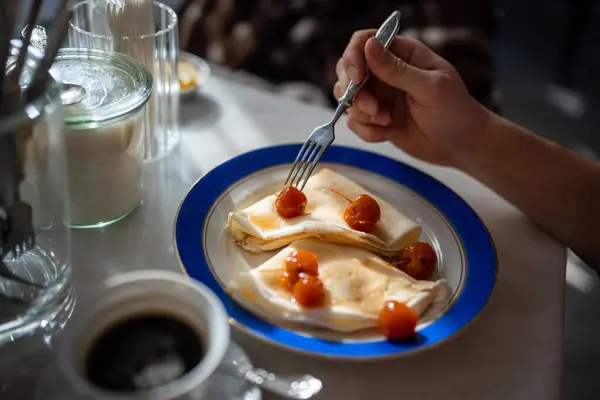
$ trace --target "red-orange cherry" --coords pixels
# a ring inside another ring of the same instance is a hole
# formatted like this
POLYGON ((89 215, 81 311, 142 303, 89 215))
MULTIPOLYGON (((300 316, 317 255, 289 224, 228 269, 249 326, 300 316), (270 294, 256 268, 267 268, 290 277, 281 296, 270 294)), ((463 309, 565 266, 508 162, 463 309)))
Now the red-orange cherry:
POLYGON ((306 209, 307 199, 304 193, 298 189, 292 186, 288 186, 279 193, 275 201, 275 209, 282 218, 293 218, 302 215, 306 209))

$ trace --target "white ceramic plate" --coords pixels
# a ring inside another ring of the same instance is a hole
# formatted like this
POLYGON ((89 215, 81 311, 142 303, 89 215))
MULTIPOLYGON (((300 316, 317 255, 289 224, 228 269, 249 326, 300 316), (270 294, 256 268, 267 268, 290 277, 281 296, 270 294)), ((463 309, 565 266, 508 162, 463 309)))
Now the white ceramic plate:
POLYGON ((234 276, 259 265, 277 252, 271 252, 255 255, 246 252, 235 244, 225 227, 229 211, 243 208, 283 187, 290 165, 300 147, 296 144, 257 150, 237 157, 218 167, 198 181, 185 198, 176 219, 175 238, 178 253, 183 266, 189 275, 210 286, 223 300, 235 326, 253 334, 262 339, 296 350, 333 358, 357 359, 390 357, 417 351, 443 341, 460 330, 477 315, 487 301, 495 282, 496 258, 493 243, 484 225, 471 208, 451 190, 429 176, 411 167, 373 153, 336 146, 329 148, 320 166, 332 169, 353 180, 421 224, 423 231, 421 240, 431 243, 439 257, 438 269, 432 279, 445 278, 450 293, 444 301, 436 303, 422 315, 418 327, 418 334, 414 340, 399 342, 388 342, 378 331, 357 334, 339 333, 323 329, 308 329, 304 327, 284 325, 258 307, 251 304, 238 304, 229 298, 224 289, 234 276))

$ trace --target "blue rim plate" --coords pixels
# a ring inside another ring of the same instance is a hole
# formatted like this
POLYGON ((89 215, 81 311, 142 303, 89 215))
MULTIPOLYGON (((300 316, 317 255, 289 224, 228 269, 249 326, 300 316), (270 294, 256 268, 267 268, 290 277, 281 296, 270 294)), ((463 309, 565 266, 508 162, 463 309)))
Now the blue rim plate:
POLYGON ((320 162, 344 165, 364 170, 395 182, 409 189, 424 199, 442 215, 452 227, 462 246, 468 267, 461 292, 444 313, 420 330, 415 340, 396 342, 383 340, 351 342, 330 341, 301 334, 286 328, 277 326, 250 313, 232 300, 215 277, 207 260, 204 226, 214 204, 229 188, 245 178, 266 169, 292 163, 301 147, 298 143, 258 149, 238 156, 216 167, 196 182, 185 196, 176 215, 174 232, 177 255, 184 271, 191 277, 203 283, 216 293, 226 307, 233 325, 259 338, 292 350, 334 359, 361 360, 390 358, 414 353, 442 343, 459 332, 477 316, 488 302, 496 280, 497 260, 494 243, 485 225, 473 209, 459 196, 449 188, 432 177, 416 169, 393 159, 374 153, 342 146, 330 146, 320 162))

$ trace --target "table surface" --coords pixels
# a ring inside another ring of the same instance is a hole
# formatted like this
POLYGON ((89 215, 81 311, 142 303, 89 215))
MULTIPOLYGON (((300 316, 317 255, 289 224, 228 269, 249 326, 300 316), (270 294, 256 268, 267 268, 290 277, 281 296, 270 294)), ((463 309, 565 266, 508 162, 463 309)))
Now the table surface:
MULTIPOLYGON (((371 150, 415 166, 440 180, 458 193, 477 211, 490 230, 497 247, 499 263, 498 282, 489 304, 480 317, 460 335, 435 349, 400 360, 363 363, 325 361, 276 348, 234 330, 231 335, 247 352, 255 364, 276 372, 309 372, 321 378, 324 383, 321 399, 411 398, 430 399, 559 399, 562 392, 564 296, 566 253, 565 248, 539 230, 519 211, 475 180, 454 170, 432 166, 412 159, 388 144, 365 144, 358 139, 347 129, 343 120, 337 126, 336 143, 371 150)), ((173 224, 178 205, 189 188, 197 179, 219 164, 244 152, 269 145, 302 141, 314 127, 323 124, 331 115, 331 110, 301 103, 215 76, 209 83, 203 94, 182 104, 182 134, 180 144, 168 158, 145 166, 143 204, 125 220, 104 229, 72 231, 74 280, 79 302, 101 280, 113 274, 136 269, 164 269, 180 271, 173 244, 173 224)), ((34 394, 39 377, 54 367, 52 353, 36 335, 0 349, 0 399, 44 398, 34 394)), ((276 398, 265 392, 263 399, 276 398)))

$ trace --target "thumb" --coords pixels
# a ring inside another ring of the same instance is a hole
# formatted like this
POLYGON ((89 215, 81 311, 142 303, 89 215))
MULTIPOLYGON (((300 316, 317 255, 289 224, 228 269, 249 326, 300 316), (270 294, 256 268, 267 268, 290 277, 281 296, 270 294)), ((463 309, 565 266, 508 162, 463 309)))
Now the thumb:
POLYGON ((367 41, 365 49, 365 53, 368 65, 373 75, 383 82, 391 86, 405 91, 414 97, 421 98, 427 97, 427 89, 431 86, 433 75, 430 71, 420 69, 409 64, 388 51, 374 36, 367 41))

